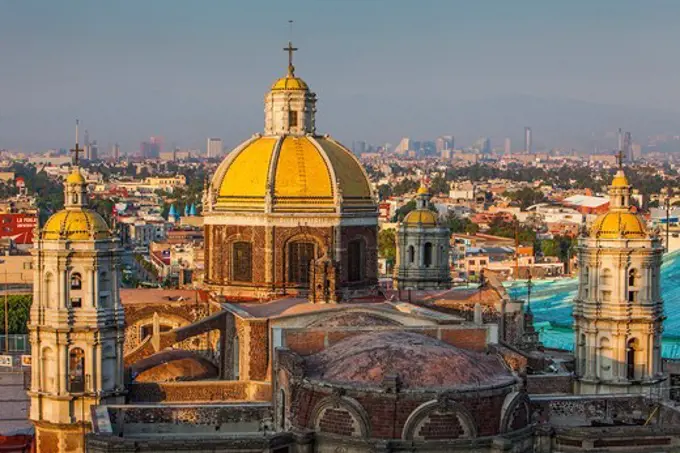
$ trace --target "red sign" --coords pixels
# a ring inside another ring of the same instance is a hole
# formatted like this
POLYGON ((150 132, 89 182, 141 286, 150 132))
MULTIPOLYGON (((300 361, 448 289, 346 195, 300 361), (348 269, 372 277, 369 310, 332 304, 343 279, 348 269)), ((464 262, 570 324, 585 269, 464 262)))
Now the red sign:
POLYGON ((31 214, 15 213, 8 213, 4 214, 0 214, 0 238, 12 238, 16 244, 33 244, 33 232, 37 222, 37 217, 31 214))

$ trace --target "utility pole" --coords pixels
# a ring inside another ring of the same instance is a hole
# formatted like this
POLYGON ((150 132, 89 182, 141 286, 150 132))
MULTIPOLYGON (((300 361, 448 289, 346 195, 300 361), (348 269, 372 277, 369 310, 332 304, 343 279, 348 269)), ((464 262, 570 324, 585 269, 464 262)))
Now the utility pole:
POLYGON ((4 307, 4 319, 5 341, 5 352, 8 353, 9 351, 9 316, 8 293, 8 284, 7 273, 7 269, 5 266, 4 272, 5 284, 4 307))

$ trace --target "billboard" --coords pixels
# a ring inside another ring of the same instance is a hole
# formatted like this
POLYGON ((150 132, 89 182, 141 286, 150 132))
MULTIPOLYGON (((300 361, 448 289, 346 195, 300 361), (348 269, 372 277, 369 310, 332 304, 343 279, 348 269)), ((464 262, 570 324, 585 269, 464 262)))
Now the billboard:
POLYGON ((35 214, 19 213, 2 213, 0 216, 0 238, 8 238, 13 239, 16 244, 33 244, 33 234, 34 230, 37 225, 37 217, 35 214))

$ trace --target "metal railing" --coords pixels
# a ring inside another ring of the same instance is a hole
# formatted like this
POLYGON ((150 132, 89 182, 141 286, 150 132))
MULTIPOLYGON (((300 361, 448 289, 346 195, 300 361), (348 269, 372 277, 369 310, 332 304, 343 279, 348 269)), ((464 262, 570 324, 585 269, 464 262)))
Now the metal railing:
POLYGON ((28 335, 24 334, 21 335, 17 334, 12 334, 8 335, 8 341, 6 341, 6 335, 0 333, 0 354, 7 353, 26 354, 30 354, 31 349, 30 346, 28 335), (7 342, 8 348, 5 347, 7 342))

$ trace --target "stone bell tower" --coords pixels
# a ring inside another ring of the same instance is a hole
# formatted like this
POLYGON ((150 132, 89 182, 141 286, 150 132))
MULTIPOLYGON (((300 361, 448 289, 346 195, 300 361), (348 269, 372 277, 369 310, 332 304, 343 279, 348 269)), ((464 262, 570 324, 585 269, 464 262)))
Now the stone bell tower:
POLYGON ((594 223, 589 234, 582 236, 578 245, 579 273, 579 288, 573 310, 575 342, 576 372, 576 393, 587 394, 626 393, 646 393, 653 389, 660 389, 666 379, 661 367, 661 339, 663 315, 663 302, 660 291, 660 273, 663 251, 661 240, 655 235, 647 232, 643 221, 633 210, 630 204, 631 187, 619 163, 620 167, 609 188, 610 202, 609 211, 599 216, 594 223))
POLYGON ((90 430, 90 407, 102 404, 122 403, 124 391, 122 352, 124 337, 124 315, 119 296, 119 272, 121 249, 118 238, 113 237, 104 219, 94 211, 87 208, 87 184, 78 167, 78 154, 82 151, 76 142, 74 168, 65 181, 65 208, 51 216, 39 233, 33 252, 34 262, 34 292, 29 326, 32 360, 32 374, 29 395, 31 402, 30 417, 36 428, 37 451, 84 452, 84 434, 90 430))

